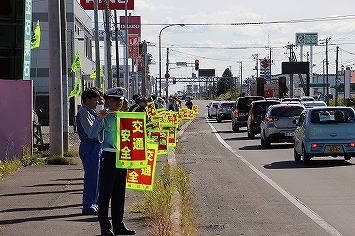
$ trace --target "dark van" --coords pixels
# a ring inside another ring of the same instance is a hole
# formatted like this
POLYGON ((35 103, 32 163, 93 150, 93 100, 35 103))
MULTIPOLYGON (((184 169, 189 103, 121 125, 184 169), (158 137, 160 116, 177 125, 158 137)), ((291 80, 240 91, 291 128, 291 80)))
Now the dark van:
POLYGON ((246 127, 247 125, 247 121, 248 113, 250 108, 250 104, 254 101, 260 100, 264 100, 264 97, 260 96, 247 96, 245 97, 239 97, 236 101, 233 107, 232 112, 232 128, 233 132, 239 132, 239 128, 242 127, 246 127))
POLYGON ((265 116, 268 107, 271 105, 279 104, 280 102, 281 101, 273 100, 259 100, 251 103, 248 115, 247 124, 247 129, 248 137, 250 138, 254 138, 255 134, 259 134, 260 132, 260 124, 265 116))

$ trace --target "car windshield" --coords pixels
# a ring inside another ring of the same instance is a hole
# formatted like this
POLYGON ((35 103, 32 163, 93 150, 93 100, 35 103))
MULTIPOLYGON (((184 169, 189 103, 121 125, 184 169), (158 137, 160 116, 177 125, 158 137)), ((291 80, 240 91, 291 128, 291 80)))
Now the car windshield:
POLYGON ((220 106, 224 108, 228 108, 232 109, 233 105, 233 103, 221 103, 220 106))
POLYGON ((354 113, 350 110, 340 110, 328 109, 326 110, 320 110, 312 111, 311 116, 311 122, 314 123, 350 123, 354 122, 354 113))
POLYGON ((271 116, 284 117, 292 117, 299 116, 303 110, 303 107, 295 106, 280 106, 282 107, 277 107, 273 108, 271 112, 271 116))
POLYGON ((267 109, 270 105, 274 105, 280 103, 276 101, 274 102, 269 102, 265 103, 267 102, 258 103, 253 105, 254 110, 254 114, 257 115, 265 115, 267 109))

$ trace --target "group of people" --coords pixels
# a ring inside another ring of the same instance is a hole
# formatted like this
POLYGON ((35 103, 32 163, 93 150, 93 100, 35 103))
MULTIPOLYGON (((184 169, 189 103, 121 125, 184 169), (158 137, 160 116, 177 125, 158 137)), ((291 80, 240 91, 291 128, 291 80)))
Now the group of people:
POLYGON ((117 124, 115 112, 122 111, 128 111, 129 107, 128 101, 125 97, 125 89, 120 87, 108 89, 104 94, 97 88, 92 88, 85 90, 82 94, 82 105, 77 114, 76 120, 78 133, 80 140, 79 154, 84 168, 84 184, 82 208, 82 214, 89 215, 98 215, 101 231, 101 235, 134 235, 136 232, 127 228, 123 221, 127 170, 122 168, 116 168, 115 164, 116 158, 116 142, 117 124), (111 199, 111 209, 112 225, 108 217, 109 203, 111 199), (104 102, 104 108, 102 108, 104 102))
MULTIPOLYGON (((83 91, 81 97, 82 105, 77 114, 76 119, 77 130, 80 140, 79 153, 84 169, 84 186, 82 204, 82 214, 87 215, 98 215, 101 231, 101 235, 134 235, 135 231, 127 229, 123 221, 125 196, 125 191, 127 170, 122 168, 116 168, 115 162, 116 160, 117 123, 116 112, 146 112, 146 107, 149 102, 154 102, 156 108, 165 108, 168 110, 177 111, 181 105, 181 101, 171 96, 166 104, 164 98, 153 95, 148 98, 138 95, 133 95, 132 106, 125 96, 126 90, 120 87, 110 88, 103 93, 99 88, 93 87, 83 91), (112 225, 109 220, 108 215, 109 203, 111 199, 111 209, 112 225)), ((185 105, 192 110, 192 103, 190 98, 185 105)))

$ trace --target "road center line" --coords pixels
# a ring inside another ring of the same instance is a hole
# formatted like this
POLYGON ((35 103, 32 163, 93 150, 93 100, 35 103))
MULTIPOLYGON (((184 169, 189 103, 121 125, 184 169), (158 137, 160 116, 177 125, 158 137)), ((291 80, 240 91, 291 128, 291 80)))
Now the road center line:
POLYGON ((316 213, 305 205, 302 202, 282 188, 274 181, 267 176, 259 170, 249 162, 240 154, 236 151, 224 141, 218 133, 218 132, 214 127, 209 121, 210 120, 206 119, 212 130, 215 134, 217 138, 223 146, 224 146, 243 162, 252 170, 265 181, 268 183, 275 189, 279 192, 294 205, 305 214, 321 227, 325 230, 332 235, 337 236, 343 236, 340 232, 323 219, 316 213))

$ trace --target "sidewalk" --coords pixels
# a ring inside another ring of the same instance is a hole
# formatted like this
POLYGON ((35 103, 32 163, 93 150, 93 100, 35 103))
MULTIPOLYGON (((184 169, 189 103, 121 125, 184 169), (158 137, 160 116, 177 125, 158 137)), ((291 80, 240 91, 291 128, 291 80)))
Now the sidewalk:
MULTIPOLYGON (((83 172, 80 160, 77 156, 76 158, 71 158, 79 164, 71 166, 41 165, 22 168, 0 182, 0 236, 23 236, 44 235, 49 236, 53 235, 70 236, 76 235, 77 236, 100 235, 100 228, 97 220, 97 216, 85 216, 81 215, 81 206, 83 182, 83 172)), ((133 204, 143 199, 143 192, 127 190, 126 195, 126 206, 124 220, 128 228, 136 230, 137 235, 151 235, 142 218, 142 214, 130 212, 133 204)))
MULTIPOLYGON (((37 166, 24 167, 0 181, 0 236, 32 236, 36 235, 55 236, 87 236, 100 235, 100 227, 96 216, 85 216, 81 215, 81 208, 83 184, 83 178, 84 174, 80 157, 70 158, 78 164, 76 165, 62 165, 64 166, 42 164, 37 166)), ((143 236, 151 236, 152 234, 149 230, 141 213, 134 213, 130 211, 135 204, 144 201, 143 191, 126 190, 125 212, 124 221, 128 228, 136 231, 136 235, 143 236)), ((70 141, 70 145, 69 149, 78 148, 79 143, 78 138, 76 133, 70 132, 69 137, 70 141)), ((161 165, 167 161, 167 155, 160 155, 157 161, 157 172, 159 172, 161 165)), ((49 127, 43 127, 42 131, 44 141, 49 143, 49 127)), ((180 137, 191 122, 184 122, 176 136, 180 137)))

